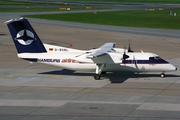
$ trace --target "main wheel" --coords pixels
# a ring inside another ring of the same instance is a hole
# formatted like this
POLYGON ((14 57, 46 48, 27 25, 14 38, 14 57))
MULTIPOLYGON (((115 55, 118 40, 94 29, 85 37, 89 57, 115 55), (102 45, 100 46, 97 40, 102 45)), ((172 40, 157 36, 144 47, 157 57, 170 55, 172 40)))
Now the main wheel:
POLYGON ((102 72, 101 74, 106 74, 106 72, 102 72))
POLYGON ((95 80, 99 80, 101 76, 99 74, 95 74, 94 77, 95 80))
POLYGON ((161 73, 160 77, 161 75, 161 78, 163 78, 165 77, 165 73, 161 73))

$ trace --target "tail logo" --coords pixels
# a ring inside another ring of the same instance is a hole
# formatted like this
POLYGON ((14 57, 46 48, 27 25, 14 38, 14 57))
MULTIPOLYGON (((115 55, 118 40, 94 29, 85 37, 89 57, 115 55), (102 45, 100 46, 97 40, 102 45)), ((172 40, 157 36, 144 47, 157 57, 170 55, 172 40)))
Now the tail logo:
POLYGON ((31 31, 27 30, 22 30, 18 32, 16 38, 15 38, 20 44, 25 45, 29 45, 34 41, 35 41, 34 35, 31 31))

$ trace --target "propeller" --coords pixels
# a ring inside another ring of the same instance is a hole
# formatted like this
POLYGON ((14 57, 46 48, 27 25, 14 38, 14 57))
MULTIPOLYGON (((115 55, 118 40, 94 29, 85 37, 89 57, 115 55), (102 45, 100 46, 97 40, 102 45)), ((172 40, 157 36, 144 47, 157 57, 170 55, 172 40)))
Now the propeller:
POLYGON ((124 45, 124 51, 122 60, 124 60, 121 62, 125 63, 125 60, 130 57, 126 54, 126 47, 124 45))
POLYGON ((129 38, 129 43, 128 52, 135 52, 131 50, 130 44, 130 40, 129 38))

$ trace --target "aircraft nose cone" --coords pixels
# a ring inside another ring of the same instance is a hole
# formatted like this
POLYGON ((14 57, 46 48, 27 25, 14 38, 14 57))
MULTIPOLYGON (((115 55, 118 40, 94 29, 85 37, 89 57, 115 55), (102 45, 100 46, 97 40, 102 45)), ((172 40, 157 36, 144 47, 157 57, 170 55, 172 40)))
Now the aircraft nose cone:
POLYGON ((173 66, 175 65, 169 64, 168 68, 170 72, 171 71, 177 71, 177 67, 173 66))

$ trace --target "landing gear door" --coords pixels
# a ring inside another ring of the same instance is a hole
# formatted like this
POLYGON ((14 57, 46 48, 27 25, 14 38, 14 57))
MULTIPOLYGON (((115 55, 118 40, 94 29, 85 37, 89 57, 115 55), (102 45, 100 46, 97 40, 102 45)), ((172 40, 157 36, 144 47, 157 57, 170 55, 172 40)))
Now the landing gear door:
POLYGON ((132 65, 133 68, 138 69, 137 61, 135 56, 133 56, 132 65))

